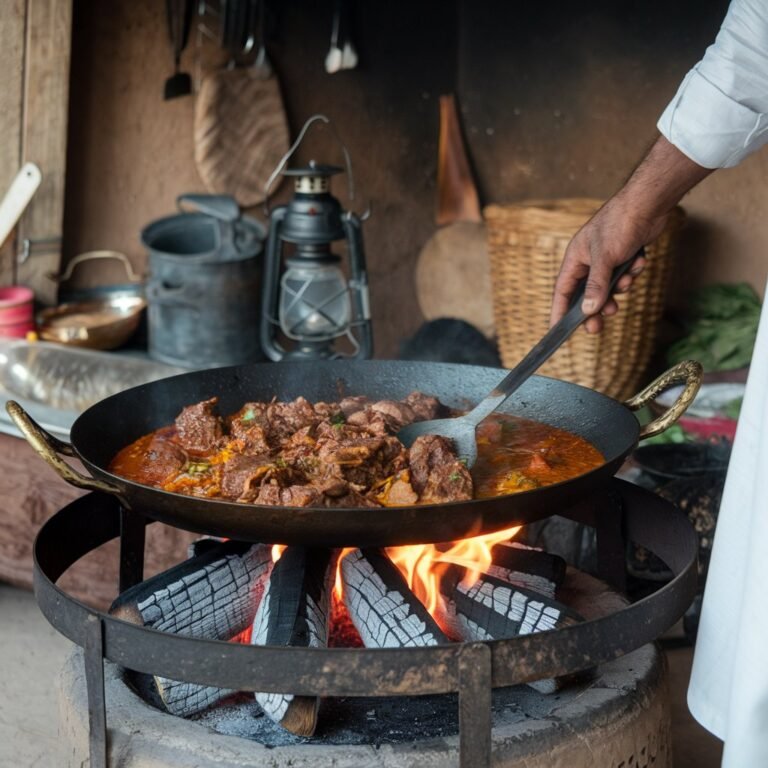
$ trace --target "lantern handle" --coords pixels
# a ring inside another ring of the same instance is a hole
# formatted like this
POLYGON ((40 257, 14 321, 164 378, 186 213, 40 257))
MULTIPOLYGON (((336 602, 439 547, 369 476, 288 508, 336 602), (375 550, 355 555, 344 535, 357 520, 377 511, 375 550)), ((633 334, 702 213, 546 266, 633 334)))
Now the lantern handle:
MULTIPOLYGON (((321 122, 327 125, 330 131, 340 146, 344 156, 348 180, 348 197, 350 202, 354 201, 354 181, 351 158, 347 148, 331 121, 326 115, 319 113, 310 117, 304 124, 298 136, 287 152, 281 159, 276 167, 270 175, 265 186, 264 213, 268 218, 270 214, 269 199, 271 188, 274 182, 284 169, 288 161, 299 147, 310 127, 317 122, 321 122)), ((370 216, 370 209, 363 216, 370 216)))

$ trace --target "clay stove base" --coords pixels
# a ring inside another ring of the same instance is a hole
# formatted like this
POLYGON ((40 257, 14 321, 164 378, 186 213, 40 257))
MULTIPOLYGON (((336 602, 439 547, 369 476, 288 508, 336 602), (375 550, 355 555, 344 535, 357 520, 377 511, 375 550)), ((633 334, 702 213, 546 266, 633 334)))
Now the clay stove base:
MULTIPOLYGON (((516 707, 495 708, 493 731, 493 766, 504 768, 672 768, 670 722, 665 661, 656 646, 651 643, 619 659, 601 666, 595 679, 576 695, 553 699, 546 714, 531 717, 516 707)), ((354 744, 326 744, 309 741, 271 748, 244 738, 218 733, 205 725, 168 715, 150 706, 128 687, 119 668, 109 662, 104 666, 108 718, 110 764, 114 768, 321 768, 441 768, 459 765, 458 736, 435 738, 414 721, 412 741, 377 746, 354 744)), ((61 765, 73 768, 88 765, 88 712, 82 650, 76 649, 64 666, 58 684, 60 719, 61 765)))

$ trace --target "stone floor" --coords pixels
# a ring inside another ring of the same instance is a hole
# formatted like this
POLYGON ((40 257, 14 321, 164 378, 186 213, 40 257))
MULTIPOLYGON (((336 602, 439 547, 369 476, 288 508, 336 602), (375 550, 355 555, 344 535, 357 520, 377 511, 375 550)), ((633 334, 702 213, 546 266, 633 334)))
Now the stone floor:
MULTIPOLYGON (((52 757, 57 736, 56 710, 52 686, 71 644, 51 628, 39 612, 32 595, 28 592, 0 584, 0 706, 0 768, 57 768, 52 757)), ((685 692, 690 671, 692 652, 689 647, 669 647, 667 653, 670 669, 675 755, 675 768, 715 768, 720 765, 721 743, 701 728, 689 715, 685 703, 685 692)))

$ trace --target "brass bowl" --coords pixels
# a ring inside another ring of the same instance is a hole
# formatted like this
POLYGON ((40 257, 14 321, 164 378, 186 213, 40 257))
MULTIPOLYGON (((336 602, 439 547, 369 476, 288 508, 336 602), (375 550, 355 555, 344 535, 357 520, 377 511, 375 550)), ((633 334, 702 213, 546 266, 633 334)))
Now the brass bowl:
POLYGON ((137 329, 146 303, 143 298, 124 295, 83 302, 66 303, 43 311, 38 315, 38 336, 44 340, 75 346, 101 350, 115 349, 123 345, 137 329))

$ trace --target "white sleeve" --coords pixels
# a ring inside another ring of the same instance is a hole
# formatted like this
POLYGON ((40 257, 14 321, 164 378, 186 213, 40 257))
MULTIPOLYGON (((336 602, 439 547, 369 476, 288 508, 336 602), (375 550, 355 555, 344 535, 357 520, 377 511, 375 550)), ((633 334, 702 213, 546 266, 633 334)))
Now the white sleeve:
POLYGON ((768 2, 764 0, 733 0, 714 44, 708 48, 703 59, 688 73, 658 122, 658 129, 668 140, 693 161, 706 168, 731 167, 768 142, 768 2))

